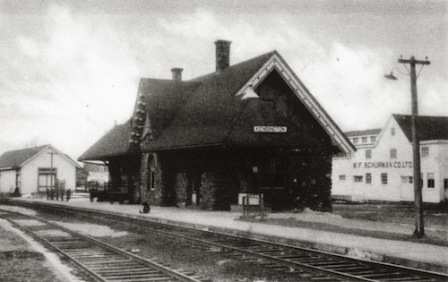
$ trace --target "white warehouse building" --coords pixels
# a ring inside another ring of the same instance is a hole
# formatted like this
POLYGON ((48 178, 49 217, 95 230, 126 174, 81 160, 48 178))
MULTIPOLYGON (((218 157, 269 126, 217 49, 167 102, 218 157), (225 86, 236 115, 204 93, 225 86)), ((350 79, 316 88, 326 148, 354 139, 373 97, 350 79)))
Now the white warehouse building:
MULTIPOLYGON (((353 201, 414 201, 412 140, 411 131, 411 116, 394 114, 390 118, 383 129, 375 129, 346 132, 347 137, 353 143, 357 150, 352 156, 333 157, 332 184, 332 195, 334 199, 343 199, 353 201)), ((417 122, 418 136, 420 143, 423 202, 438 203, 448 199, 448 117, 434 116, 417 116, 417 122)))

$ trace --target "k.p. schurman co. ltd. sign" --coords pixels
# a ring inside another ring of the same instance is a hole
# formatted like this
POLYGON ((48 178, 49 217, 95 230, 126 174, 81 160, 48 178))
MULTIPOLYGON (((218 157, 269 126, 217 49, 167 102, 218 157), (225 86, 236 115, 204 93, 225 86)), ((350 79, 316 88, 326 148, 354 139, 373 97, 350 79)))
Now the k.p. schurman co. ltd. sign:
POLYGON ((285 126, 254 126, 254 132, 271 133, 286 133, 287 131, 287 127, 285 126))

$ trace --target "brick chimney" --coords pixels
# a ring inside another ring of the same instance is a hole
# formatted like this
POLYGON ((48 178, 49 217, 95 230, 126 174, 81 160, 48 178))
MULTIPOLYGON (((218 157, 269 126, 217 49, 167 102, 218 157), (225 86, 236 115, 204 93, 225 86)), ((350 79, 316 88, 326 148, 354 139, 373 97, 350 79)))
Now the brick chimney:
POLYGON ((220 40, 216 40, 218 41, 215 41, 216 49, 216 72, 218 73, 222 71, 230 65, 230 47, 231 41, 220 40))
POLYGON ((172 79, 175 81, 182 81, 182 73, 183 69, 181 68, 173 68, 171 69, 172 75, 172 79))

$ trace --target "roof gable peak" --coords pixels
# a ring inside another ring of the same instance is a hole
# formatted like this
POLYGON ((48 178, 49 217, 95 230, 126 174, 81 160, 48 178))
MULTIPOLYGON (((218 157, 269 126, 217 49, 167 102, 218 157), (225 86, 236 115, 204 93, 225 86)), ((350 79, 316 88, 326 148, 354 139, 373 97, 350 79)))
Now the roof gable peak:
POLYGON ((281 55, 275 50, 269 53, 270 57, 266 62, 235 94, 235 96, 246 97, 243 95, 248 93, 248 89, 255 88, 273 71, 276 71, 288 85, 295 95, 312 114, 321 125, 334 142, 347 154, 353 153, 357 150, 337 125, 326 112, 315 98, 288 65, 281 55))

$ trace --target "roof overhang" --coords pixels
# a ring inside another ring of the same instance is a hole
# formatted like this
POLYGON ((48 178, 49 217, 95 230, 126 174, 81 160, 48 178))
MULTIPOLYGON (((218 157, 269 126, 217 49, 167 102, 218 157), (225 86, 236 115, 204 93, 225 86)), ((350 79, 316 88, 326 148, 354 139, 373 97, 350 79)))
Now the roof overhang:
POLYGON ((10 167, 3 167, 5 168, 0 168, 0 172, 1 171, 15 170, 18 168, 10 167))
POLYGON ((288 85, 300 101, 304 104, 326 132, 334 143, 340 148, 343 153, 350 155, 357 151, 356 149, 337 125, 305 86, 295 74, 280 55, 276 51, 274 54, 258 72, 234 95, 242 95, 247 88, 251 86, 254 88, 262 82, 272 71, 276 70, 288 85))

